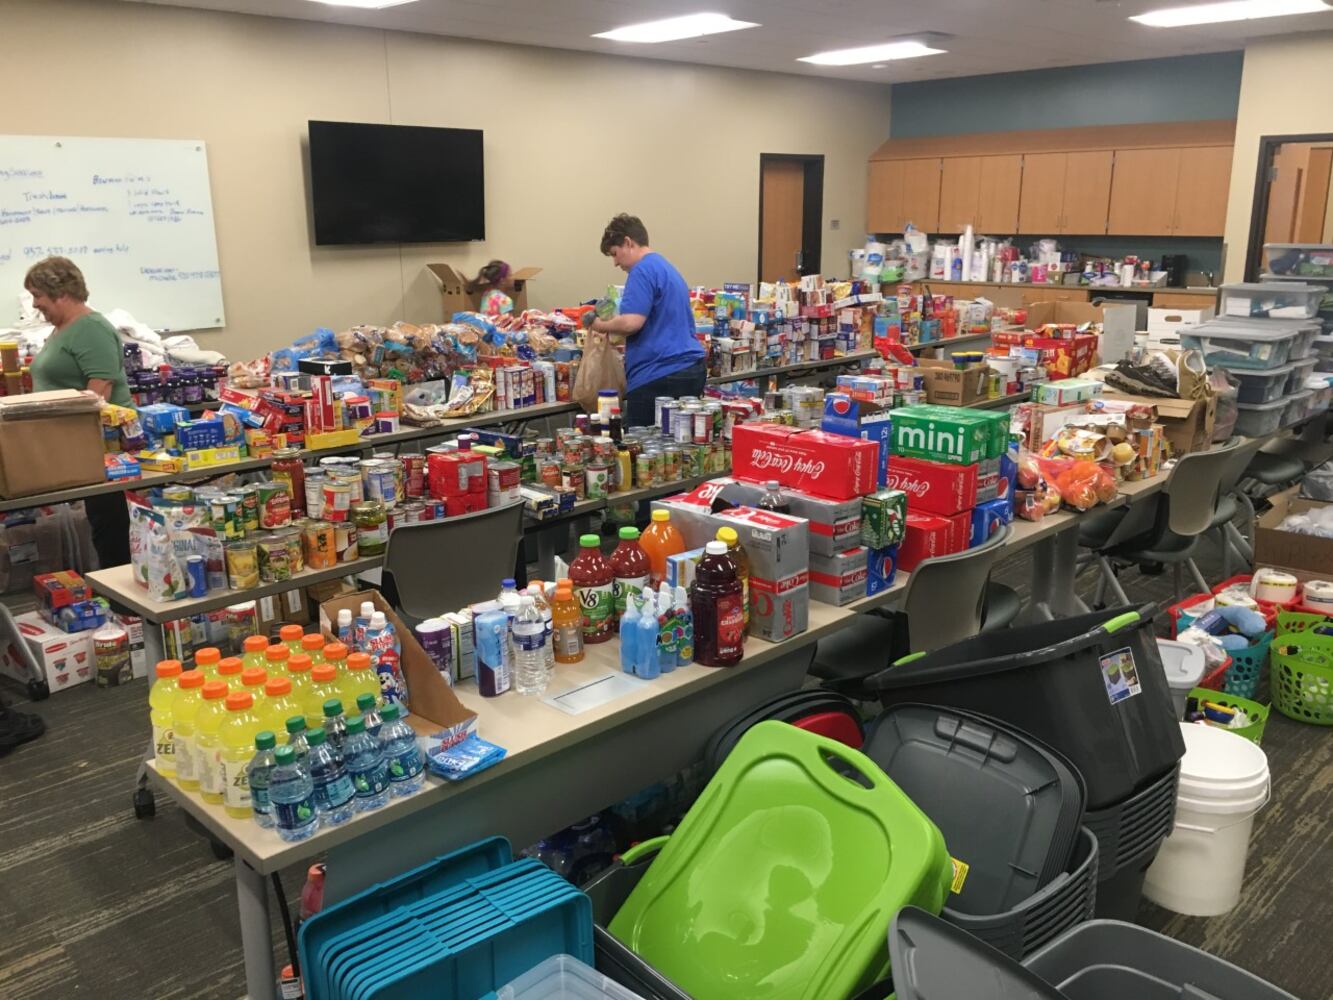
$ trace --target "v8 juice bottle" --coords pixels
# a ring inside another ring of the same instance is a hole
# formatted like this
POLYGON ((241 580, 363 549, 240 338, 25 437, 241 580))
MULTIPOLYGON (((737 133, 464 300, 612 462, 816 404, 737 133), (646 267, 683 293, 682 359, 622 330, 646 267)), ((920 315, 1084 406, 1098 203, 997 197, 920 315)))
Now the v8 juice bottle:
POLYGON ((200 784, 200 795, 205 802, 220 804, 224 801, 221 780, 220 745, 220 729, 226 715, 225 700, 228 694, 227 684, 221 680, 205 682, 202 691, 202 704, 195 717, 195 772, 200 784))
POLYGON ((697 569, 691 599, 694 628, 695 662, 711 666, 732 666, 742 659, 745 633, 741 603, 741 588, 735 563, 728 554, 727 543, 719 541, 707 542, 704 556, 697 569))
POLYGON ((156 679, 150 692, 150 717, 157 770, 163 777, 174 780, 176 775, 175 756, 175 743, 172 725, 172 705, 178 689, 178 679, 183 671, 180 660, 163 660, 156 664, 156 679))
POLYGON ((221 726, 220 739, 221 746, 220 757, 225 812, 230 816, 240 819, 248 819, 252 816, 251 799, 248 781, 248 768, 254 753, 255 736, 262 726, 259 718, 254 714, 251 695, 246 691, 229 693, 225 701, 227 715, 221 726))
POLYGON ((172 714, 176 776, 178 785, 184 790, 196 792, 199 788, 199 780, 195 770, 196 762, 194 746, 195 720, 202 703, 202 690, 206 679, 203 673, 198 669, 184 672, 180 675, 177 692, 172 703, 172 714))
POLYGON ((643 586, 649 582, 652 568, 647 554, 639 543, 639 530, 632 526, 626 526, 619 529, 620 542, 609 558, 614 572, 613 595, 615 611, 614 628, 618 631, 620 620, 626 612, 628 598, 639 593, 643 586))
POLYGON ((668 557, 685 551, 684 539, 680 532, 670 522, 670 513, 665 510, 653 510, 652 515, 652 522, 643 533, 639 541, 643 550, 647 555, 650 565, 650 584, 656 588, 666 579, 666 569, 668 557))
POLYGON ((581 608, 585 644, 603 643, 611 637, 614 611, 614 572, 611 562, 600 553, 600 536, 593 534, 580 535, 580 553, 569 567, 569 575, 581 608))

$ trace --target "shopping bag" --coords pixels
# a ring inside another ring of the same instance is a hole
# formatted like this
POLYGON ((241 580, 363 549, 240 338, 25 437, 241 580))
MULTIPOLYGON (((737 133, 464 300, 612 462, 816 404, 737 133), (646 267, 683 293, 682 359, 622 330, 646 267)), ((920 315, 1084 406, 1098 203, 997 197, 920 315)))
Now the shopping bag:
POLYGON ((596 412, 598 394, 600 390, 614 389, 623 400, 626 390, 626 377, 622 358, 611 344, 608 334, 589 330, 585 335, 585 345, 572 393, 574 400, 590 413, 596 412))

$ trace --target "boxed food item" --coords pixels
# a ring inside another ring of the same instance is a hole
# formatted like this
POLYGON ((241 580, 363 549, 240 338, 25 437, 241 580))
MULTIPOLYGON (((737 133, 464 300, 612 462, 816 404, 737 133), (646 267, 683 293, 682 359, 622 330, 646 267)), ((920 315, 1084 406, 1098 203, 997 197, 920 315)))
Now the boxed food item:
POLYGON ((1070 378, 1046 383, 1039 383, 1033 387, 1032 399, 1035 403, 1057 406, 1062 406, 1084 402, 1101 394, 1105 384, 1095 379, 1070 378))
POLYGON ((733 431, 733 474, 739 479, 761 482, 773 480, 802 491, 838 500, 848 500, 870 492, 876 484, 879 446, 871 441, 815 430, 805 430, 777 424, 748 423, 736 426, 733 431))
MULTIPOLYGON (((41 669, 50 691, 55 692, 93 679, 96 669, 91 632, 66 633, 45 621, 36 611, 13 616, 17 630, 41 669)), ((18 653, 6 645, 0 655, 0 672, 20 682, 26 682, 30 676, 18 653)))
POLYGON ((864 545, 832 556, 821 556, 811 555, 809 566, 809 588, 812 599, 836 606, 844 605, 866 595, 867 563, 868 551, 864 545))
POLYGON ((701 547, 668 556, 665 577, 668 584, 674 588, 678 586, 688 588, 693 584, 697 567, 705 553, 705 549, 701 547))

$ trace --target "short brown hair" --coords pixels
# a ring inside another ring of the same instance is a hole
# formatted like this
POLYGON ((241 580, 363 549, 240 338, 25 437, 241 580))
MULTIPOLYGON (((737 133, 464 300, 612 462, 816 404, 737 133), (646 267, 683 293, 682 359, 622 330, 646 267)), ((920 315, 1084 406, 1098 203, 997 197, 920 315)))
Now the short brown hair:
POLYGON ((33 265, 27 272, 24 282, 24 288, 30 292, 44 295, 54 300, 66 296, 80 302, 86 302, 89 296, 83 275, 79 269, 70 259, 59 256, 51 256, 44 259, 33 265))
POLYGON ((649 238, 646 228, 640 218, 624 213, 619 213, 607 224, 602 237, 600 247, 603 255, 609 255, 612 248, 621 246, 628 238, 641 246, 649 246, 649 238))

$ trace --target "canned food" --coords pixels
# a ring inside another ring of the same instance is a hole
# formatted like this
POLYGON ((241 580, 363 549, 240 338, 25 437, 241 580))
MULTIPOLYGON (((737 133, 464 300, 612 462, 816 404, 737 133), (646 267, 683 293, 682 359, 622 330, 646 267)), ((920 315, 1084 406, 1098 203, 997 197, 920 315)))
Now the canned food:
POLYGON ((237 492, 240 498, 240 506, 242 523, 245 531, 258 531, 260 526, 259 503, 259 494, 258 485, 249 484, 240 487, 237 492))
POLYGON ((92 636, 96 669, 96 683, 98 687, 118 686, 123 683, 127 683, 133 678, 128 631, 123 628, 112 625, 105 625, 95 631, 92 636))
POLYGON ((291 579, 291 569, 287 546, 284 539, 274 534, 270 534, 257 539, 257 547, 259 574, 261 583, 276 583, 291 579))
POLYGON ((283 481, 259 483, 258 490, 259 516, 259 525, 261 529, 271 530, 289 525, 291 521, 291 499, 288 483, 283 481))
POLYGON ((400 506, 395 512, 395 525, 419 523, 423 518, 425 504, 419 501, 413 501, 400 506))
POLYGON ((417 454, 402 455, 400 460, 402 469, 403 483, 402 496, 407 497, 419 498, 425 494, 425 456, 417 454))
POLYGON ((405 470, 398 456, 391 452, 377 452, 372 454, 371 458, 385 463, 392 471, 394 476, 396 489, 396 501, 401 503, 405 496, 405 470))
POLYGON ((563 465, 577 465, 583 461, 583 438, 581 436, 567 438, 562 442, 560 456, 563 465))
POLYGON ((538 461, 537 472, 538 480, 544 485, 554 488, 559 488, 561 484, 561 467, 558 460, 552 459, 538 461))
POLYGON ((195 492, 187 485, 171 484, 163 487, 162 492, 163 500, 171 504, 187 506, 195 503, 195 492))
POLYGON ((651 483, 654 485, 660 485, 668 481, 665 471, 666 467, 666 461, 664 453, 661 449, 653 449, 648 452, 651 465, 651 483))
POLYGON ((586 467, 586 492, 588 499, 604 499, 609 495, 612 466, 610 464, 594 462, 586 467))
POLYGON ((163 645, 166 658, 179 660, 186 664, 192 660, 196 646, 193 623, 190 618, 167 621, 162 623, 163 645))
POLYGON ((345 466, 331 471, 330 476, 332 480, 345 483, 351 489, 351 503, 357 503, 365 499, 364 486, 359 467, 355 466, 345 466))
POLYGON ((350 522, 333 522, 334 540, 334 547, 337 554, 337 562, 349 562, 358 558, 358 534, 356 526, 350 522))
POLYGON ((561 488, 574 493, 577 500, 582 500, 586 498, 586 480, 584 468, 575 466, 567 466, 561 469, 561 488))
POLYGON ((538 458, 548 457, 556 454, 556 446, 554 438, 548 437, 538 437, 534 444, 534 456, 538 458))
POLYGON ((332 523, 319 520, 307 522, 301 532, 302 547, 306 566, 311 570, 329 568, 336 564, 338 558, 335 543, 335 533, 332 523))
POLYGON ((668 446, 662 452, 664 461, 663 476, 663 482, 673 482, 681 479, 683 466, 682 449, 675 446, 668 446))
POLYGON ((258 613, 256 601, 250 601, 228 606, 223 611, 223 624, 226 631, 228 648, 238 653, 242 650, 244 639, 258 632, 258 613))
POLYGON ((445 504, 443 500, 436 498, 424 500, 421 516, 422 521, 439 520, 445 518, 445 504))
POLYGON ((318 519, 322 517, 323 507, 323 488, 327 478, 323 470, 312 470, 307 472, 304 479, 305 511, 308 517, 318 519))
POLYGON ((642 451, 634 458, 634 485, 639 488, 645 488, 654 485, 653 478, 651 454, 647 451, 642 451))
POLYGON ((367 460, 360 465, 365 499, 380 502, 386 509, 396 505, 398 497, 396 476, 394 466, 389 463, 378 460, 367 460))
POLYGON ((259 585, 260 577, 258 561, 258 548, 254 541, 238 539, 227 544, 225 551, 227 566, 229 587, 233 590, 251 589, 259 585))
POLYGON ((304 571, 305 565, 301 531, 293 526, 277 532, 287 547, 289 565, 293 575, 304 571))
POLYGON ((349 482, 335 478, 329 478, 324 481, 322 488, 322 495, 323 499, 321 516, 326 520, 337 522, 346 522, 350 515, 350 509, 353 502, 353 492, 349 482))
POLYGON ((609 463, 614 462, 617 448, 613 439, 609 437, 600 437, 593 440, 593 459, 596 462, 609 463))
POLYGON ((228 539, 237 539, 245 536, 241 513, 241 497, 231 494, 222 494, 211 498, 209 505, 211 525, 220 537, 228 539))
POLYGON ((713 421, 711 411, 701 408, 693 413, 693 432, 692 441, 696 444, 705 444, 713 439, 713 421))
POLYGON ((676 411, 671 437, 676 443, 690 443, 693 439, 693 422, 697 411, 695 407, 685 406, 676 411))
POLYGON ((351 511, 357 534, 357 544, 360 555, 369 556, 382 555, 386 549, 388 538, 387 512, 383 504, 377 500, 369 500, 355 505, 351 511))

